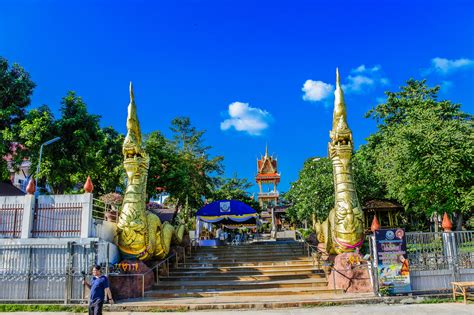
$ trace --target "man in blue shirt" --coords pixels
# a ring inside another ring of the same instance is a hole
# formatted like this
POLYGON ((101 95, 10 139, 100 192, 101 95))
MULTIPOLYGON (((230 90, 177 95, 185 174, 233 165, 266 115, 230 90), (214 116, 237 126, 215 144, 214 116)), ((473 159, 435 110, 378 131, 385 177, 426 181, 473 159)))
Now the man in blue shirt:
POLYGON ((108 278, 104 275, 101 275, 101 269, 99 265, 95 265, 92 270, 93 277, 91 283, 89 283, 85 280, 83 280, 83 284, 90 288, 89 314, 90 315, 102 315, 102 308, 106 294, 110 303, 113 304, 112 294, 109 288, 108 278))

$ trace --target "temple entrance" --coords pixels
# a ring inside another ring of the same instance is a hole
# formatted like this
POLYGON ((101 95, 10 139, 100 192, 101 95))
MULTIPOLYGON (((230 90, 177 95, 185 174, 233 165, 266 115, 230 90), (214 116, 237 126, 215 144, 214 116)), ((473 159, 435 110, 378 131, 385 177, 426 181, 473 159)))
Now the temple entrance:
POLYGON ((204 206, 196 214, 196 239, 198 246, 210 246, 239 245, 248 241, 256 239, 257 229, 260 221, 257 212, 252 208, 243 202, 235 200, 220 200, 204 206))

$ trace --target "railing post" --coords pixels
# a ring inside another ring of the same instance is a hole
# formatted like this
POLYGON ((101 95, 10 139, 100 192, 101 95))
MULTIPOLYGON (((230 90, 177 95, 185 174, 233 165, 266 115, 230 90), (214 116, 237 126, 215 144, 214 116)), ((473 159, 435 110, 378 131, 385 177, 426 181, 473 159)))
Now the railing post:
POLYGON ((73 246, 74 242, 68 242, 67 245, 67 254, 68 254, 66 270, 65 279, 65 287, 64 300, 64 304, 68 304, 70 302, 72 290, 72 277, 71 272, 72 274, 73 258, 73 246))
POLYGON ((24 239, 31 238, 34 220, 35 203, 35 199, 34 195, 30 194, 24 195, 23 212, 21 230, 21 238, 24 239))
POLYGON ((31 290, 30 285, 31 287, 31 280, 32 272, 31 274, 32 268, 32 251, 33 253, 32 245, 29 245, 28 248, 28 263, 27 282, 27 288, 26 297, 28 301, 30 298, 30 294, 31 290))

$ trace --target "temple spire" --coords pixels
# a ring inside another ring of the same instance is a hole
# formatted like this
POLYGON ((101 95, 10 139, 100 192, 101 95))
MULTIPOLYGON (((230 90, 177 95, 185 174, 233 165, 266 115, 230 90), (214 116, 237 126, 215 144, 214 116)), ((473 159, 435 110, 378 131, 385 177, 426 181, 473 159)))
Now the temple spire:
POLYGON ((268 143, 266 143, 265 156, 268 157, 268 143))

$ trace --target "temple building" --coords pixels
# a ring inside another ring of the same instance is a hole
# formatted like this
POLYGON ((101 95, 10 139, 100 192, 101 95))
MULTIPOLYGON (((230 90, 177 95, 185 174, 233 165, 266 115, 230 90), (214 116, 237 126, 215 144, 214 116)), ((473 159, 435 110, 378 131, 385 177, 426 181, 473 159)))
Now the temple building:
POLYGON ((277 159, 272 156, 268 155, 268 145, 264 156, 257 160, 257 170, 256 181, 259 187, 258 201, 262 209, 272 208, 278 205, 279 192, 277 190, 277 186, 280 181, 280 175, 277 169, 277 159))
POLYGON ((257 170, 256 181, 259 187, 258 201, 262 211, 260 214, 262 221, 271 223, 273 234, 278 231, 290 229, 289 221, 286 217, 286 211, 289 206, 281 204, 277 187, 280 181, 280 175, 278 172, 278 165, 276 157, 268 155, 268 147, 267 145, 264 156, 257 160, 257 170))

